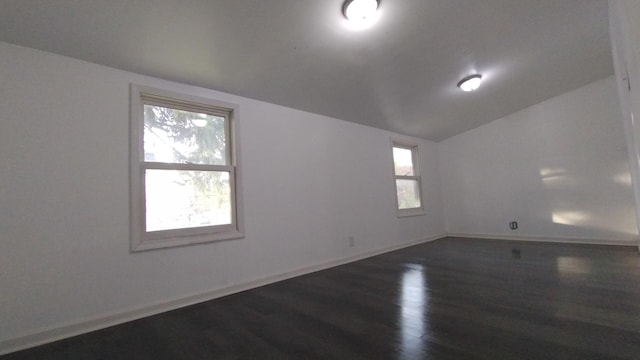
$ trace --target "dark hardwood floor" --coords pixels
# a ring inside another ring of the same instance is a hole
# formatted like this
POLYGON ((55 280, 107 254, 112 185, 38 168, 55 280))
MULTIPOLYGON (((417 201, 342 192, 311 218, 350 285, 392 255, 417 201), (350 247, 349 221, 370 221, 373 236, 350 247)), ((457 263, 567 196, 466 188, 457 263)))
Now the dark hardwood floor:
POLYGON ((447 238, 356 262, 196 305, 4 356, 2 360, 36 359, 418 359, 640 359, 640 258, 636 248, 447 238))

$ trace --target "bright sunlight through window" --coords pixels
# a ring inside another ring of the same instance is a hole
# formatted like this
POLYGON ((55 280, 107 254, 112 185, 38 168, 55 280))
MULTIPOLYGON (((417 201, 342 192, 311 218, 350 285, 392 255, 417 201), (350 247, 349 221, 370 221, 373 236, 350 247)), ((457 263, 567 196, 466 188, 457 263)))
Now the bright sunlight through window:
POLYGON ((418 146, 393 141, 392 146, 395 182, 397 198, 397 207, 399 216, 410 216, 423 214, 421 190, 421 180, 417 163, 418 150, 418 146))

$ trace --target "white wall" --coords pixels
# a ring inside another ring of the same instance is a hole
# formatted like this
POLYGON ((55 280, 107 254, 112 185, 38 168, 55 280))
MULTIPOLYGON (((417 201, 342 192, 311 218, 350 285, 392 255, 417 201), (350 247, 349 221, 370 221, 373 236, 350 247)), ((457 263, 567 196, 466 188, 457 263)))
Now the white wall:
MULTIPOLYGON (((622 111, 622 117, 629 156, 636 206, 636 217, 640 224, 640 125, 638 123, 640 112, 640 3, 636 0, 611 0, 609 4, 609 19, 612 50, 620 103, 622 111)), ((640 240, 638 246, 640 250, 640 240)))
POLYGON ((482 236, 561 239, 600 242, 631 243, 638 237, 628 161, 614 78, 610 77, 546 101, 444 141, 438 144, 447 229, 449 233, 482 236), (519 230, 509 230, 508 223, 512 220, 519 221, 519 230))
POLYGON ((396 217, 390 146, 390 132, 205 89, 191 87, 129 73, 26 48, 0 43, 0 277, 0 352, 103 325, 103 319, 119 320, 144 314, 148 306, 204 293, 334 261, 442 235, 444 231, 435 143, 414 139, 419 143, 427 215, 400 219, 396 217), (128 98, 130 82, 176 90, 239 104, 246 233, 245 239, 138 253, 129 253, 128 98), (356 247, 349 248, 347 238, 355 235, 356 247))

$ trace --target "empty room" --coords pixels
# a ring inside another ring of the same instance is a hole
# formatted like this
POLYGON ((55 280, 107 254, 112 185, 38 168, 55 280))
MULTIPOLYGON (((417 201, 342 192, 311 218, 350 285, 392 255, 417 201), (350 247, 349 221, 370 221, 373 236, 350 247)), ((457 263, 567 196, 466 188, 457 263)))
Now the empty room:
POLYGON ((640 359, 640 97, 640 2, 633 0, 278 0, 2 0, 0 10, 0 359, 71 359, 640 359))

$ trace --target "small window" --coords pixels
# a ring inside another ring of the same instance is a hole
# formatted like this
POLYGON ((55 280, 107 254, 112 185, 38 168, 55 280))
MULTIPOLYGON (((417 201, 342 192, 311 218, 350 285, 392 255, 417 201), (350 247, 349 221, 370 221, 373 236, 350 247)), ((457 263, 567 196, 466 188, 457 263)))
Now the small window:
POLYGON ((424 214, 422 202, 421 185, 421 181, 418 163, 418 147, 415 145, 393 141, 392 146, 394 168, 395 186, 396 187, 398 216, 411 216, 424 214))
POLYGON ((235 105, 141 86, 131 85, 131 196, 132 230, 131 249, 135 251, 176 246, 242 237, 239 184, 238 151, 238 138, 236 133, 237 109, 235 105))

